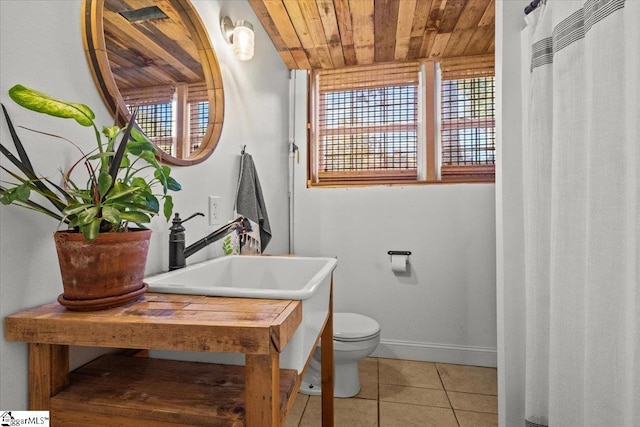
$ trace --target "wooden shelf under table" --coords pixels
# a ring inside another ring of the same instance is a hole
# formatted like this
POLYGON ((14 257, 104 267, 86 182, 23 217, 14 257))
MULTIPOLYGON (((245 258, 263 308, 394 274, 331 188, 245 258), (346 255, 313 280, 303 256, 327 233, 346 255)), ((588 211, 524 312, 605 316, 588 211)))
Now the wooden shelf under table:
MULTIPOLYGON (((289 342, 302 321, 302 301, 211 297, 187 295, 146 293, 140 300, 121 307, 92 312, 72 312, 54 302, 18 312, 4 318, 5 338, 9 341, 29 342, 29 410, 52 410, 52 419, 66 419, 51 425, 95 425, 101 419, 107 425, 128 425, 143 426, 143 420, 154 417, 147 425, 221 425, 259 427, 281 426, 300 386, 300 376, 295 372, 279 369, 279 354, 289 342), (245 353, 245 366, 241 367, 116 356, 103 357, 69 374, 69 346, 213 352, 245 353), (113 423, 115 417, 137 420, 134 424, 113 423), (115 368, 121 363, 126 369, 115 368), (98 383, 104 387, 91 388, 98 383), (93 420, 88 424, 84 416, 93 420)), ((329 313, 321 334, 322 345, 322 425, 327 427, 333 426, 333 360, 332 297, 330 293, 329 313)))
MULTIPOLYGON (((51 398, 52 426, 120 426, 143 427, 208 426, 245 426, 244 366, 225 365, 113 355, 106 355, 70 373, 70 386, 51 398)), ((284 419, 286 405, 294 391, 297 378, 297 370, 280 370, 280 417, 284 419)))

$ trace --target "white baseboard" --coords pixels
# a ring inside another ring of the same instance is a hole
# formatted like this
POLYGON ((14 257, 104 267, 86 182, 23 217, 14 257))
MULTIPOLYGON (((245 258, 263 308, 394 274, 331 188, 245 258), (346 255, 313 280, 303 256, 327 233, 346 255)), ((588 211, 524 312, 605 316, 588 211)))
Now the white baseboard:
POLYGON ((490 367, 497 367, 497 350, 493 348, 451 345, 391 340, 381 340, 378 346, 371 356, 374 357, 423 361, 490 367))

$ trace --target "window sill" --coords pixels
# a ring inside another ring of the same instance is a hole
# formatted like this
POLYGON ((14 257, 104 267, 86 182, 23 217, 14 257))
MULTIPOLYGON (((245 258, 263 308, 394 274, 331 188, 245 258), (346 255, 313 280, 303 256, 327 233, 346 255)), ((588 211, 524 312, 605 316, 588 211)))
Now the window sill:
POLYGON ((444 180, 428 180, 386 181, 382 180, 362 181, 355 182, 353 181, 329 181, 314 183, 307 179, 307 188, 340 188, 359 187, 382 186, 402 187, 407 186, 436 185, 459 184, 495 184, 495 178, 491 177, 485 177, 471 178, 467 177, 463 178, 455 178, 451 177, 444 180))

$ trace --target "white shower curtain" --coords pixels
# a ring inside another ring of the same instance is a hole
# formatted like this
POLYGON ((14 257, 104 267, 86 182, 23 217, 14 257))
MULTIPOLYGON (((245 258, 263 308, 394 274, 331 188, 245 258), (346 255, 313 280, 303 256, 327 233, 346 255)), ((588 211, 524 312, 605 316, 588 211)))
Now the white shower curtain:
POLYGON ((527 56, 523 73, 525 91, 523 151, 526 285, 526 405, 524 426, 573 427, 577 426, 640 427, 640 0, 549 0, 526 18, 528 25, 523 34, 523 50, 527 56))

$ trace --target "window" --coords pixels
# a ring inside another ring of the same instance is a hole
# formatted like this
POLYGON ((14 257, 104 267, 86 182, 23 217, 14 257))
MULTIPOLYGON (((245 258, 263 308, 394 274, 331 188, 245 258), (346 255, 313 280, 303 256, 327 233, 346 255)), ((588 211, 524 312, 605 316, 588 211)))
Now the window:
POLYGON ((317 175, 320 181, 403 180, 415 180, 417 176, 418 126, 418 63, 394 68, 390 74, 388 69, 354 69, 347 72, 319 71, 317 134, 317 175))
POLYGON ((494 77, 475 77, 471 75, 466 78, 448 79, 443 79, 441 87, 441 126, 440 130, 441 164, 441 176, 445 179, 449 177, 463 178, 467 176, 493 178, 495 168, 494 77))
POLYGON ((440 87, 436 88, 439 78, 433 63, 422 64, 410 63, 314 71, 312 81, 312 118, 310 144, 309 185, 354 185, 358 184, 463 181, 492 181, 494 174, 495 132, 493 98, 493 78, 485 75, 461 75, 459 71, 443 76, 440 87))

